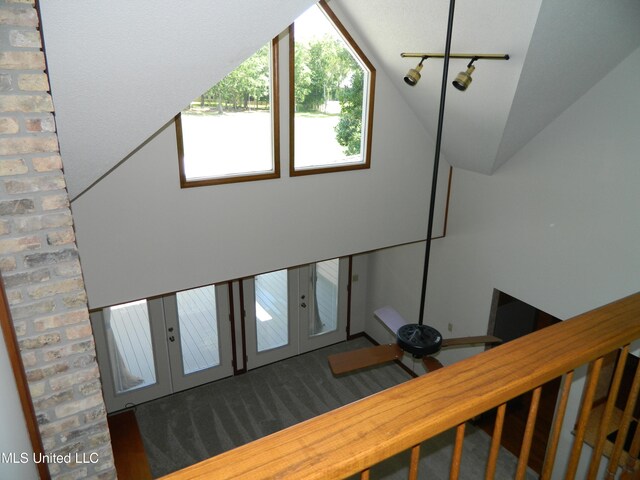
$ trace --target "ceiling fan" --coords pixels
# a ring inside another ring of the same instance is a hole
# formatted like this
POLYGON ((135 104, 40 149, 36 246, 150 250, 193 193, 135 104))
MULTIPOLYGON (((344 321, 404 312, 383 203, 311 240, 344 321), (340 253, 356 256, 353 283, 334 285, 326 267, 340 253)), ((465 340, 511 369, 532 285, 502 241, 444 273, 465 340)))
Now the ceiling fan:
POLYGON ((431 355, 436 353, 443 348, 479 344, 500 343, 501 339, 491 335, 479 336, 472 336, 444 339, 438 330, 430 326, 419 324, 408 323, 394 308, 387 306, 374 311, 374 316, 379 320, 392 332, 396 334, 396 343, 383 345, 379 345, 331 355, 328 359, 331 370, 334 375, 339 375, 352 372, 360 369, 378 365, 402 358, 405 352, 412 354, 416 358, 420 358, 428 372, 443 367, 442 363, 431 355))

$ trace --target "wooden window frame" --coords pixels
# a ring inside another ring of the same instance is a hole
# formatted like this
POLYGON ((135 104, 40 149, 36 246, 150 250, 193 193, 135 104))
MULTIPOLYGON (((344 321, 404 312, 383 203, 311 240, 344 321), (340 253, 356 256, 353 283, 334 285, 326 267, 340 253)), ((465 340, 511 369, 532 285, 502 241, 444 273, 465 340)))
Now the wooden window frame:
POLYGON ((254 181, 280 178, 280 102, 279 61, 279 38, 275 37, 271 42, 270 103, 272 133, 271 131, 272 143, 272 148, 273 170, 264 173, 250 174, 240 174, 221 177, 214 177, 195 180, 188 180, 185 176, 183 135, 182 131, 181 112, 176 115, 175 120, 179 164, 180 184, 181 188, 186 188, 254 181))
POLYGON ((344 40, 357 56, 369 72, 368 87, 368 93, 366 103, 366 124, 362 131, 365 136, 363 157, 363 161, 358 163, 330 166, 315 167, 295 170, 295 131, 294 127, 295 119, 295 52, 294 23, 289 28, 289 135, 290 139, 289 152, 289 175, 292 177, 354 170, 369 169, 371 164, 371 153, 376 75, 376 70, 371 62, 324 0, 320 0, 317 4, 323 11, 344 40))

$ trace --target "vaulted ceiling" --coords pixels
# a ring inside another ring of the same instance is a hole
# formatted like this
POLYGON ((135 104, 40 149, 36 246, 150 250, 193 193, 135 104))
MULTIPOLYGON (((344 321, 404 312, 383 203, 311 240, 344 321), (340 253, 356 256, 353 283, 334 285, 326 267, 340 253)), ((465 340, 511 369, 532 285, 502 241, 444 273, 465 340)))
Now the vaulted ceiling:
MULTIPOLYGON (((82 2, 41 2, 43 30, 61 149, 70 195, 75 198, 140 146, 190 101, 292 22, 314 0, 192 0, 186 3, 169 0, 111 1, 86 0, 82 2)), ((464 93, 448 88, 442 152, 451 165, 490 175, 540 131, 640 45, 640 3, 636 0, 529 0, 518 2, 506 0, 457 0, 452 51, 463 53, 509 53, 510 61, 478 61, 472 86, 464 93)), ((354 36, 371 52, 376 67, 398 81, 397 87, 430 135, 435 137, 443 60, 431 59, 426 61, 421 82, 412 88, 403 84, 402 77, 417 62, 399 57, 401 52, 443 52, 449 3, 445 0, 330 0, 329 5, 352 27, 354 36)), ((450 81, 467 63, 462 60, 451 60, 450 81)))
MULTIPOLYGON (((449 163, 456 167, 490 175, 555 118, 640 45, 640 2, 633 0, 606 2, 595 0, 531 0, 516 2, 505 0, 457 0, 451 53, 509 53, 510 61, 478 61, 471 86, 464 94, 450 87, 447 92, 442 151, 449 163)), ((412 88, 402 84, 402 77, 417 61, 400 57, 400 52, 444 52, 449 1, 443 0, 406 0, 401 2, 385 0, 347 0, 337 2, 340 9, 368 43, 384 70, 398 81, 398 89, 432 135, 436 134, 443 61, 435 59, 426 60, 419 84, 412 88)), ((448 84, 466 65, 466 60, 451 60, 448 84)))

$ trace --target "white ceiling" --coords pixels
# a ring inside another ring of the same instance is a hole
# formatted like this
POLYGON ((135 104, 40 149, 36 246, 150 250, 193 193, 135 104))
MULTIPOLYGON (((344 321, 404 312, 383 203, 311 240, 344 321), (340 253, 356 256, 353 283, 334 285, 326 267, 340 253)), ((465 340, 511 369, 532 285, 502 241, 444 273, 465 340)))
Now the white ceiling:
MULTIPOLYGON (((447 92, 442 151, 448 162, 456 167, 487 174, 491 174, 555 118, 640 45, 640 2, 633 0, 606 2, 599 0, 529 0, 515 2, 511 0, 458 0, 456 4, 451 53, 509 53, 510 61, 478 61, 471 86, 464 94, 450 86, 447 92)), ((426 61, 419 84, 413 88, 405 85, 401 78, 418 62, 400 57, 401 52, 444 52, 449 1, 443 0, 332 0, 329 5, 341 12, 366 40, 382 66, 392 78, 398 78, 398 88, 431 134, 436 136, 443 60, 431 59, 426 61)), ((466 65, 466 60, 451 60, 448 84, 466 65)))
MULTIPOLYGON (((169 0, 115 0, 106 3, 98 0, 67 1, 53 0, 41 3, 42 22, 58 130, 70 197, 77 197, 150 138, 190 100, 228 72, 297 17, 314 0, 192 0, 186 3, 169 0)), ((455 167, 491 174, 542 129, 640 45, 640 1, 634 0, 607 2, 600 0, 457 0, 452 51, 463 53, 510 53, 510 61, 478 61, 472 85, 466 93, 448 88, 442 155, 455 167)), ((403 84, 402 77, 417 62, 399 57, 401 52, 444 52, 448 0, 329 0, 330 7, 345 18, 373 56, 377 67, 398 80, 397 88, 431 135, 435 136, 443 60, 430 59, 425 63, 422 80, 414 89, 403 84)), ((451 60, 449 76, 451 80, 467 63, 463 60, 451 60)))

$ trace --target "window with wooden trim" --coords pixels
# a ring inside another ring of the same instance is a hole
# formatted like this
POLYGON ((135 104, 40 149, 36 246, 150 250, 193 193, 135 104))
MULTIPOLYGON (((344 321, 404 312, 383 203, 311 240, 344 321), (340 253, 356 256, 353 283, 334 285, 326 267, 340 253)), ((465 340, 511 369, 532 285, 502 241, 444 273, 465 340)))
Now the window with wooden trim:
POLYGON ((228 75, 190 103, 175 119, 177 136, 181 187, 190 187, 276 178, 280 177, 279 146, 278 43, 275 39, 262 48, 228 75))
POLYGON ((366 168, 370 166, 373 107, 375 83, 375 68, 323 0, 308 10, 295 21, 290 30, 290 175, 294 176, 366 168))
MULTIPOLYGON (((295 176, 366 168, 370 167, 374 96, 376 70, 326 3, 322 0, 298 18, 289 28, 289 109, 290 113, 289 174, 295 176)), ((176 124, 181 187, 190 187, 267 179, 280 178, 279 100, 281 88, 278 81, 278 44, 287 35, 281 35, 258 51, 222 80, 194 100, 176 116, 176 124)))

